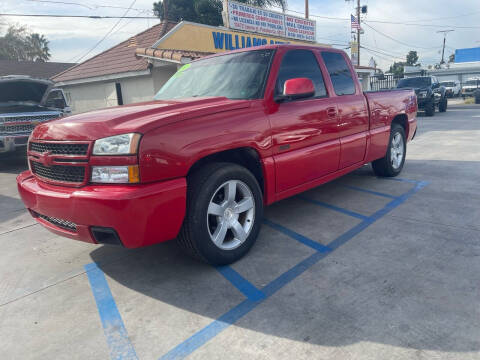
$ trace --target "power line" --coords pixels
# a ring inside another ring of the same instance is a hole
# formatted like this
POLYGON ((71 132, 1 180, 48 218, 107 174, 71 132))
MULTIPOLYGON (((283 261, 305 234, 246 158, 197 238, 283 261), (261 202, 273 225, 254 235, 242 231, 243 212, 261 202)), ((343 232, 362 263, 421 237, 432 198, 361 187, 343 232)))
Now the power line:
POLYGON ((23 17, 34 17, 57 18, 79 18, 102 19, 154 19, 158 20, 160 18, 153 16, 109 16, 87 15, 79 15, 47 14, 18 14, 0 13, 0 16, 23 17))
POLYGON ((393 41, 408 47, 422 49, 429 49, 438 48, 436 47, 425 47, 417 46, 403 42, 392 37, 374 28, 365 21, 362 21, 362 23, 376 32, 383 36, 388 38, 393 41))
MULTIPOLYGON (((422 27, 445 27, 465 29, 480 29, 480 26, 461 26, 457 25, 437 24, 423 24, 411 22, 401 22, 385 20, 377 19, 379 20, 369 20, 369 22, 374 23, 381 23, 393 25, 419 26, 422 27)), ((313 14, 309 14, 310 17, 314 17, 322 19, 331 20, 346 21, 350 21, 350 18, 334 17, 318 15, 313 14)), ((290 12, 299 14, 304 15, 304 13, 302 12, 289 9, 284 9, 290 12)), ((430 21, 443 19, 445 18, 439 18, 435 19, 425 20, 426 21, 430 21)), ((463 15, 458 16, 450 17, 448 18, 453 18, 462 17, 463 15)), ((464 16, 472 15, 473 13, 469 14, 464 16)), ((414 20, 417 21, 425 21, 423 20, 414 20)), ((280 7, 272 5, 274 7, 280 7)))
POLYGON ((361 47, 372 52, 377 53, 382 55, 387 56, 393 59, 401 60, 405 60, 404 59, 403 57, 395 56, 391 54, 386 53, 381 51, 374 50, 364 46, 361 47))
MULTIPOLYGON (((65 18, 80 18, 103 19, 118 19, 122 18, 127 19, 158 19, 154 16, 133 16, 129 17, 109 16, 87 15, 79 15, 57 14, 23 14, 5 13, 1 13, 0 16, 21 17, 42 17, 65 18)), ((419 27, 443 28, 447 27, 451 28, 460 29, 480 29, 480 26, 463 26, 443 24, 422 24, 414 23, 396 22, 380 20, 370 20, 367 22, 374 23, 380 23, 392 25, 421 26, 419 27)), ((314 17, 327 20, 350 21, 350 19, 346 18, 332 17, 310 14, 310 17, 314 17)), ((302 14, 304 14, 300 12, 291 10, 286 10, 292 12, 302 14)), ((97 6, 100 7, 111 7, 109 6, 97 6)))
MULTIPOLYGON (((126 7, 107 5, 87 4, 75 2, 60 1, 48 0, 26 0, 32 2, 49 3, 54 4, 71 5, 84 7, 93 10, 100 8, 126 9, 129 9, 126 7)), ((134 10, 144 12, 149 12, 153 13, 153 10, 144 9, 136 8, 131 8, 131 10, 134 10)))
POLYGON ((130 10, 136 2, 136 0, 133 0, 133 1, 130 6, 125 12, 124 14, 112 27, 102 38, 102 39, 98 41, 95 45, 82 56, 78 59, 77 58, 76 62, 79 62, 89 54, 101 44, 108 36, 118 25, 125 17, 130 10))

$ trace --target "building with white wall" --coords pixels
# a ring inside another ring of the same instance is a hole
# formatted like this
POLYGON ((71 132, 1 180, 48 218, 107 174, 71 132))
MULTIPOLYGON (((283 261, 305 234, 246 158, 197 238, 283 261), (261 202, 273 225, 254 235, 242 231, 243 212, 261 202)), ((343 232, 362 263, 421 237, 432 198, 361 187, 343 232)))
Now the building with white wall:
POLYGON ((160 61, 152 62, 145 58, 136 56, 135 52, 138 47, 149 47, 176 25, 171 22, 165 22, 154 26, 107 50, 79 64, 68 69, 53 77, 56 84, 64 90, 73 113, 83 112, 101 108, 152 100, 153 96, 160 88, 177 70, 176 62, 160 61))

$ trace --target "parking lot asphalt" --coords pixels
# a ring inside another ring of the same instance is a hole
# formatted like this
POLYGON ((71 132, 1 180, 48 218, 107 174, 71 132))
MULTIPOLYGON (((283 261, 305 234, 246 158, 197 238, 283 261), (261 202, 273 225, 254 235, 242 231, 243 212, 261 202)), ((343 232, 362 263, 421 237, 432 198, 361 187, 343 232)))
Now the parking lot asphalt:
POLYGON ((27 166, 22 158, 0 161, 0 351, 2 359, 240 359, 480 359, 480 164, 480 105, 458 105, 432 117, 419 116, 417 137, 409 145, 404 170, 397 180, 375 178, 369 166, 322 186, 266 208, 266 220, 256 245, 244 259, 228 267, 214 268, 184 256, 173 241, 137 250, 92 245, 58 237, 36 224, 24 208, 16 190, 15 176, 27 166))

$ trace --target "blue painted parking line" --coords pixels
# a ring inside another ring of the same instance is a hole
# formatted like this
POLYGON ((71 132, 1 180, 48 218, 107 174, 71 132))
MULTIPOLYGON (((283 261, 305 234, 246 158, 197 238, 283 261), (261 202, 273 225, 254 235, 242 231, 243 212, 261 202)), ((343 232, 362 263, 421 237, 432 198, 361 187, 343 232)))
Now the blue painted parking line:
MULTIPOLYGON (((403 203, 411 196, 427 185, 427 182, 415 181, 416 186, 404 194, 392 200, 383 208, 367 218, 350 230, 338 237, 326 246, 321 245, 322 252, 319 250, 265 286, 262 290, 265 297, 257 301, 245 300, 181 343, 160 358, 160 360, 169 359, 183 359, 205 344, 231 325, 235 323, 279 290, 299 276, 319 261, 350 240, 366 228, 403 203)), ((318 243, 280 225, 276 224, 269 220, 263 220, 266 224, 279 231, 308 246, 318 243)))
POLYGON ((342 185, 343 187, 354 190, 371 194, 379 196, 394 199, 398 197, 388 194, 384 193, 366 189, 354 186, 348 185, 342 185))
POLYGON ((283 233, 288 236, 320 252, 327 252, 331 250, 330 248, 326 246, 308 238, 294 231, 272 221, 264 218, 264 224, 265 224, 278 231, 283 233))
POLYGON ((231 283, 250 300, 255 301, 259 300, 264 298, 265 296, 262 291, 258 290, 254 285, 240 275, 239 273, 229 266, 220 266, 215 268, 231 283))
POLYGON ((91 263, 84 266, 95 300, 103 328, 110 354, 111 359, 120 360, 138 360, 137 356, 128 336, 126 329, 111 292, 104 274, 95 263, 91 263))
POLYGON ((297 197, 307 202, 313 203, 313 204, 321 206, 353 217, 364 220, 368 218, 368 216, 360 214, 356 212, 343 208, 316 200, 308 198, 304 196, 299 196, 297 197))
POLYGON ((388 180, 402 182, 410 183, 412 184, 416 184, 420 181, 409 179, 393 177, 389 177, 383 178, 384 177, 380 177, 377 179, 388 180))

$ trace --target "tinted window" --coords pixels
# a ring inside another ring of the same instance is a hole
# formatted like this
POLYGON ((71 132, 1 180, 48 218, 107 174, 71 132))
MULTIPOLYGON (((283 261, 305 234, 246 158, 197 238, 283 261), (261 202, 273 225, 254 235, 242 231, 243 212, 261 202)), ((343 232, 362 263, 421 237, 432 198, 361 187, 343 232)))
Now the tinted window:
POLYGON ((313 83, 315 87, 315 97, 322 97, 326 96, 326 90, 322 74, 314 54, 308 50, 293 50, 286 53, 283 57, 277 80, 277 86, 276 91, 278 95, 283 93, 284 84, 286 80, 296 78, 309 78, 313 83))
POLYGON ((352 76, 351 72, 344 58, 341 53, 327 52, 322 52, 322 57, 328 70, 336 95, 346 95, 355 93, 355 85, 352 76))
POLYGON ((397 88, 402 88, 415 87, 413 88, 427 87, 431 85, 433 80, 429 77, 414 77, 412 78, 405 78, 400 80, 397 85, 397 88))
POLYGON ((210 58, 203 59, 184 65, 167 81, 155 96, 155 100, 164 100, 194 97, 223 96, 231 99, 251 99, 262 98, 265 81, 269 68, 271 59, 273 54, 273 50, 257 50, 251 51, 227 54, 210 58))

